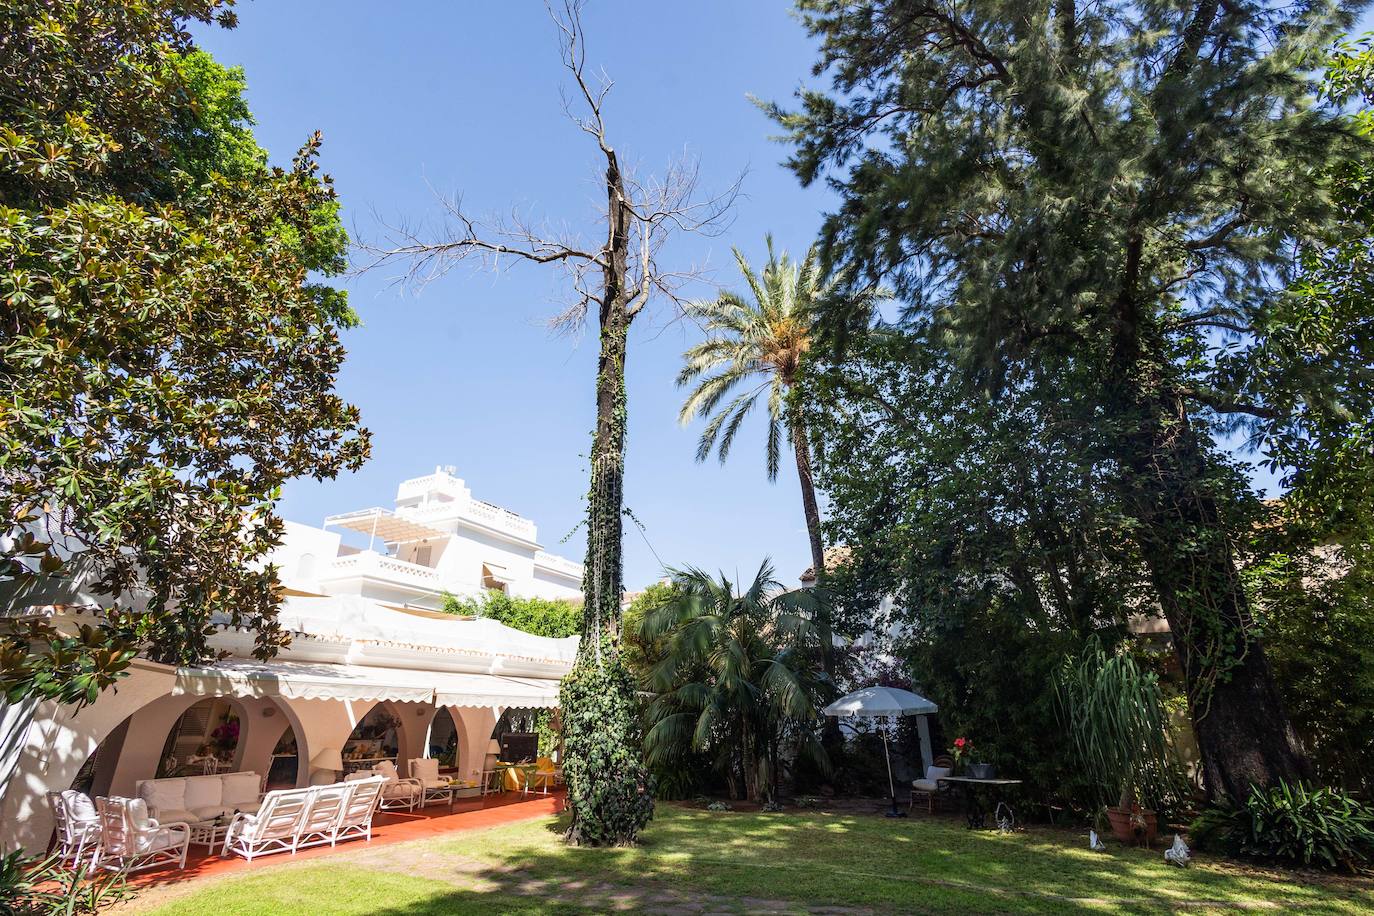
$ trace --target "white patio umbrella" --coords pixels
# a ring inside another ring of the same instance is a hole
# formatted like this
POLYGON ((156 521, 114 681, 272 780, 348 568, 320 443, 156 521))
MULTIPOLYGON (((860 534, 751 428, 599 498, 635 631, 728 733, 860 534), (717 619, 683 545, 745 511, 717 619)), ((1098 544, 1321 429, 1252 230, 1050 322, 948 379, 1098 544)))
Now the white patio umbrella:
MULTIPOLYGON (((824 708, 823 713, 828 716, 875 719, 938 713, 937 705, 918 694, 898 688, 874 686, 857 690, 838 699, 824 708)), ((889 781, 891 801, 890 817, 904 816, 897 808, 887 735, 881 728, 889 781)))

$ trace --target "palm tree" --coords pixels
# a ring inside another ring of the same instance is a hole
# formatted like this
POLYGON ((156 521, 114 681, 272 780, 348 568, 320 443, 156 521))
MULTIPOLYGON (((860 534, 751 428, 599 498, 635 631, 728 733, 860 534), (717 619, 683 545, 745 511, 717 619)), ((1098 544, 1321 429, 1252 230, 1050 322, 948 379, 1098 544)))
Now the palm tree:
MULTIPOLYGON (((814 570, 818 578, 824 576, 824 553, 805 421, 793 395, 810 343, 815 306, 842 286, 844 277, 823 281, 814 246, 800 264, 791 260, 786 252, 775 254, 771 235, 767 239, 768 262, 761 273, 755 271, 737 248, 733 253, 754 301, 725 290, 714 299, 689 302, 686 314, 704 328, 707 338, 687 351, 677 381, 679 387, 695 384, 680 410, 679 419, 685 426, 697 417, 710 417, 698 443, 697 461, 704 461, 714 449, 724 463, 742 423, 766 390, 768 418, 766 445, 768 479, 777 480, 784 432, 791 441, 798 472, 814 570)), ((881 293, 875 290, 858 294, 861 300, 850 304, 866 313, 881 293)))
POLYGON ((651 767, 668 767, 692 753, 705 754, 738 792, 749 800, 776 799, 784 752, 790 745, 826 769, 825 756, 814 731, 821 718, 817 704, 827 681, 819 670, 820 649, 830 635, 818 619, 819 594, 810 588, 785 592, 766 559, 748 588, 740 592, 723 573, 717 579, 695 567, 673 573, 674 598, 646 614, 640 632, 662 649, 648 671, 647 686, 654 695, 649 707, 645 749, 651 767))

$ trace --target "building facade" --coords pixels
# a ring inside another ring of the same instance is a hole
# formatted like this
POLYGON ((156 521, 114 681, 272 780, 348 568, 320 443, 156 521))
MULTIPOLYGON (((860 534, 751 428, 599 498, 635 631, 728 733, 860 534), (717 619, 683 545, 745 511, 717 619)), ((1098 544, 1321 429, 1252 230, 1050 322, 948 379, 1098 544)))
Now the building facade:
POLYGON ((451 466, 399 483, 393 508, 377 507, 328 516, 320 528, 288 521, 284 544, 268 559, 277 565, 283 584, 292 592, 332 596, 354 595, 404 607, 438 610, 445 594, 476 597, 494 590, 517 596, 581 601, 582 564, 543 550, 534 521, 475 497, 451 466))
MULTIPOLYGON (((500 591, 519 596, 580 599, 581 565, 542 551, 533 521, 475 498, 451 468, 401 483, 393 509, 372 509, 329 517, 322 528, 289 523, 283 545, 272 555, 285 589, 278 619, 293 641, 270 661, 254 659, 252 632, 222 629, 208 643, 221 657, 200 665, 177 667, 138 658, 117 685, 83 708, 49 702, 0 705, 0 852, 18 847, 40 853, 52 837, 53 821, 45 793, 71 787, 95 796, 132 796, 142 780, 200 772, 252 772, 272 786, 333 782, 344 771, 390 759, 404 775, 411 759, 436 756, 454 777, 472 785, 482 776, 498 733, 527 730, 534 710, 557 707, 560 680, 576 658, 578 638, 550 639, 514 630, 494 620, 439 613, 445 591, 460 596, 500 591)), ((6 611, 11 616, 46 619, 68 634, 98 618, 100 604, 74 580, 40 602, 6 611)))

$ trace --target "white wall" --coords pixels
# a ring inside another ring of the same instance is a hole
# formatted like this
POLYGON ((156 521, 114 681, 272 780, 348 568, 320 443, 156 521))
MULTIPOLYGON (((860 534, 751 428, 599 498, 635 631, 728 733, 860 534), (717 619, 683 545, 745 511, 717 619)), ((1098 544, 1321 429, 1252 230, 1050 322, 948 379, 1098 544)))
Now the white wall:
POLYGON ((280 578, 285 586, 308 592, 320 591, 319 574, 338 556, 341 538, 339 533, 286 520, 282 544, 267 557, 268 561, 278 565, 280 578))

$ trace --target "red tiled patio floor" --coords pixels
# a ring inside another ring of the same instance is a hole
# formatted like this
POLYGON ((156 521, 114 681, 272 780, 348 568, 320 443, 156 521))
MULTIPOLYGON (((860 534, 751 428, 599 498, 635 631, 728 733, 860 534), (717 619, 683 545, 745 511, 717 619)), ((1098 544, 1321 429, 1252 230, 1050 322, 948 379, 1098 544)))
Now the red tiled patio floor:
POLYGON ((207 855, 203 846, 192 845, 185 869, 161 868, 129 875, 129 886, 139 887, 178 882, 210 875, 241 873, 316 857, 327 857, 334 852, 419 839, 460 831, 490 827, 555 814, 563 810, 564 791, 556 791, 550 795, 532 794, 527 797, 517 792, 456 801, 451 812, 446 804, 440 803, 413 812, 399 811, 379 812, 374 819, 372 840, 349 840, 334 847, 318 846, 296 852, 267 855, 249 862, 238 856, 207 855))

